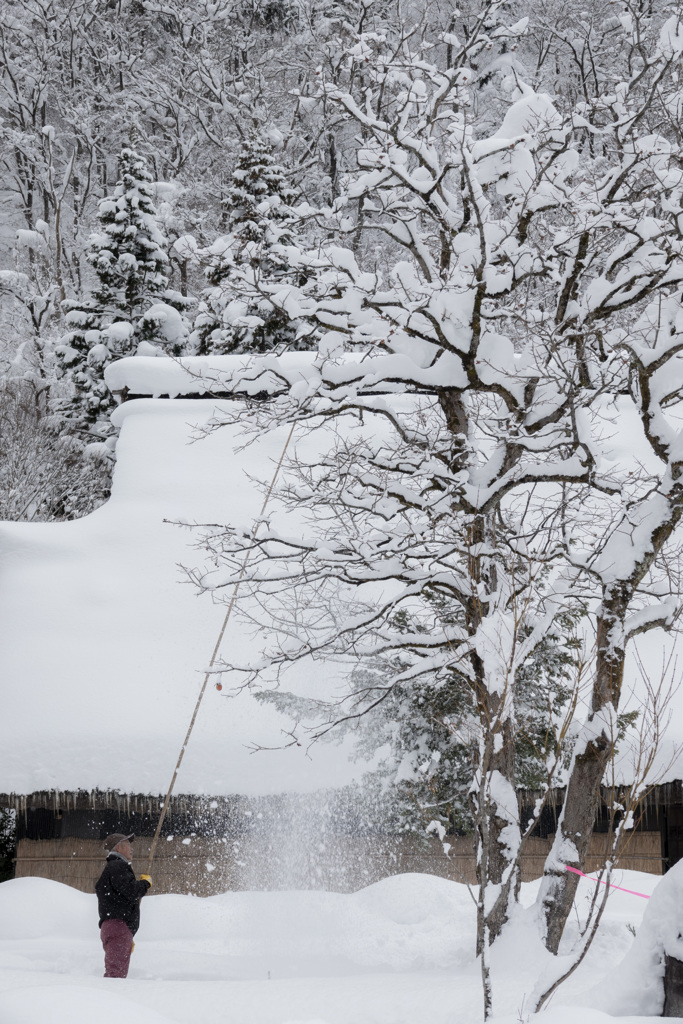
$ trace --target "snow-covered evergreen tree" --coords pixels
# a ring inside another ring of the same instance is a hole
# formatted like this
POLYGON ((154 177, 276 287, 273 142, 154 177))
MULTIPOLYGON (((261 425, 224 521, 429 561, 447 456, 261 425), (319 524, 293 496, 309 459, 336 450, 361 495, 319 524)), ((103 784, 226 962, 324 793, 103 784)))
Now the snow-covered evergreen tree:
POLYGON ((296 217, 291 206, 295 196, 286 181, 284 169, 274 158, 271 143, 261 134, 255 133, 245 139, 224 200, 228 233, 218 238, 204 253, 208 265, 207 276, 210 287, 203 292, 195 322, 194 341, 198 353, 263 352, 273 349, 309 348, 311 343, 299 337, 299 324, 288 317, 279 306, 272 303, 265 293, 265 286, 298 284, 300 272, 291 266, 288 247, 296 246, 296 217))
MULTIPOLYGON (((97 284, 86 300, 68 300, 64 305, 69 332, 61 340, 58 352, 73 386, 73 393, 62 408, 69 419, 88 429, 106 418, 114 403, 103 380, 105 366, 113 360, 135 352, 140 341, 155 343, 173 354, 179 354, 187 332, 181 311, 188 303, 180 294, 169 290, 167 240, 160 227, 154 202, 153 180, 143 157, 130 148, 123 148, 119 158, 119 179, 113 193, 100 201, 98 211, 100 230, 91 236, 87 259, 97 275, 97 284)), ((98 433, 108 432, 107 422, 99 424, 98 433)))
POLYGON ((132 322, 142 314, 145 303, 151 297, 161 296, 168 287, 168 256, 166 251, 167 241, 158 224, 152 179, 144 159, 132 149, 124 148, 119 156, 119 179, 113 194, 100 202, 98 212, 102 232, 93 236, 88 259, 95 270, 99 283, 93 294, 104 313, 132 322))

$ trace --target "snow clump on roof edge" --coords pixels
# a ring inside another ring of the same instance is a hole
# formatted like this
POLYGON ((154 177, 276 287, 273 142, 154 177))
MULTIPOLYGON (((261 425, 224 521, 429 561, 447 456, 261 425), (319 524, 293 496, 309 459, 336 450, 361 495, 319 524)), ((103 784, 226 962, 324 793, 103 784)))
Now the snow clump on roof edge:
MULTIPOLYGON (((237 391, 248 394, 248 384, 242 378, 238 389, 231 382, 231 377, 255 361, 250 355, 226 356, 199 356, 180 359, 137 356, 122 359, 108 366, 105 375, 106 383, 112 392, 119 393, 125 390, 134 395, 154 397, 164 396, 207 395, 237 391)), ((308 368, 317 357, 316 352, 293 352, 276 358, 291 371, 308 368)), ((253 387, 256 392, 261 393, 268 389, 266 378, 259 373, 253 387)), ((258 362, 265 368, 268 363, 268 357, 262 357, 258 362)), ((273 388, 277 383, 273 377, 273 388)), ((281 381, 276 385, 281 388, 281 381)))

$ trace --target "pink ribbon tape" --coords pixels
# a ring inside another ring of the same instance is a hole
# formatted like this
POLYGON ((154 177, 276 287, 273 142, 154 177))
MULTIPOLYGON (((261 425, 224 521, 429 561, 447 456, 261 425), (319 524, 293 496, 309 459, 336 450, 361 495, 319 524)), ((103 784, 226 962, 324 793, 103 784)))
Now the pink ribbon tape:
POLYGON ((596 883, 599 880, 600 884, 607 885, 612 889, 617 889, 621 891, 647 899, 650 899, 649 895, 638 892, 632 891, 598 879, 592 879, 581 871, 575 868, 565 865, 566 870, 585 878, 596 883))

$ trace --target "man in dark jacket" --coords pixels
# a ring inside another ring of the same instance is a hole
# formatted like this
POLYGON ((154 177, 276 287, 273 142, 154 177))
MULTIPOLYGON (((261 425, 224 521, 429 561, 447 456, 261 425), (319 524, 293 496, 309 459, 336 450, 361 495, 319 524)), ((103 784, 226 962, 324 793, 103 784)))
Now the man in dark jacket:
POLYGON ((140 914, 139 907, 140 899, 151 889, 152 881, 150 875, 141 875, 139 882, 135 877, 131 864, 133 854, 132 845, 135 835, 112 834, 105 839, 104 846, 108 853, 105 867, 95 886, 98 901, 100 932, 105 954, 105 977, 123 978, 127 976, 133 945, 133 938, 139 927, 140 914))

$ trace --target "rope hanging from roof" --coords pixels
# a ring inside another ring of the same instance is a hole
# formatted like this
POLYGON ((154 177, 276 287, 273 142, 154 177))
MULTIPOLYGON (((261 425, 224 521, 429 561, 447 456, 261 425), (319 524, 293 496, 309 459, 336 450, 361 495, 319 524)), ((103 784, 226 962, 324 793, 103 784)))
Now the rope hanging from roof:
MULTIPOLYGON (((245 557, 222 624, 211 657, 194 709, 184 741, 180 750, 175 769, 161 811, 159 819, 151 846, 147 869, 147 873, 151 873, 151 869, 163 824, 186 748, 192 733, 203 698, 231 616, 251 552, 249 551, 245 557)), ((263 516, 272 494, 277 477, 281 468, 296 425, 292 424, 267 492, 257 521, 252 529, 252 540, 255 536, 259 523, 263 516)))

